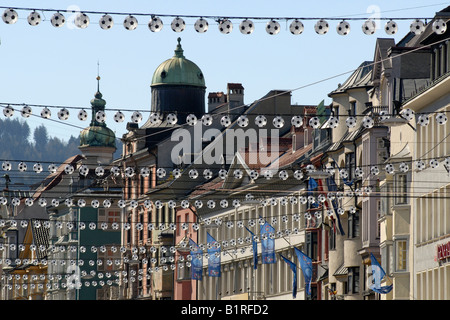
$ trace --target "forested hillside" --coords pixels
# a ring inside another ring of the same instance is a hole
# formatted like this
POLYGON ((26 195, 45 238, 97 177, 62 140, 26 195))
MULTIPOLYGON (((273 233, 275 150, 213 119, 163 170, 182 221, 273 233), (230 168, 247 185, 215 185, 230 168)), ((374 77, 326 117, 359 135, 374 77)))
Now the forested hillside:
MULTIPOLYGON (((6 171, 1 168, 0 181, 0 186, 3 190, 5 186, 5 180, 4 175, 8 174, 11 180, 9 188, 25 190, 31 185, 38 182, 48 174, 47 168, 50 163, 54 163, 58 165, 65 160, 73 155, 80 154, 79 145, 79 137, 71 136, 68 141, 64 141, 56 137, 49 136, 46 128, 43 124, 32 131, 26 121, 15 119, 0 119, 0 165, 7 161, 12 165, 11 171, 6 171), (39 161, 43 166, 44 171, 38 174, 33 171, 33 165, 39 161), (18 169, 18 164, 23 161, 27 166, 27 171, 21 172, 18 169)), ((120 141, 117 141, 117 150, 113 159, 119 158, 122 150, 120 141)))

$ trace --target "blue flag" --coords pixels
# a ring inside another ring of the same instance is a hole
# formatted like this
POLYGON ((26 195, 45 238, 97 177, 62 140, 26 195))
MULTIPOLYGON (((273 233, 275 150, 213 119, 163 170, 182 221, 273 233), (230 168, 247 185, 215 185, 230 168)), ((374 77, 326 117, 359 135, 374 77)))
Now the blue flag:
POLYGON ((385 272, 378 262, 377 260, 371 252, 371 264, 373 279, 373 283, 369 288, 374 291, 381 294, 385 294, 389 293, 392 289, 394 285, 385 286, 381 286, 381 282, 385 275, 385 272))
POLYGON ((305 288, 307 295, 311 295, 311 285, 313 269, 312 268, 312 259, 306 255, 300 250, 294 247, 299 263, 305 279, 305 288))
POLYGON ((203 253, 202 251, 196 243, 191 239, 189 239, 189 244, 191 247, 190 254, 192 258, 191 263, 191 271, 192 279, 198 280, 202 280, 202 271, 203 257, 203 253))
MULTIPOLYGON (((308 186, 307 191, 308 189, 308 195, 314 195, 312 191, 318 187, 318 183, 317 182, 314 178, 310 177, 309 176, 308 186)), ((311 207, 315 208, 319 207, 318 206, 317 202, 313 202, 312 204, 311 202, 311 207)))
MULTIPOLYGON (((336 218, 338 226, 339 231, 341 235, 345 235, 345 233, 342 226, 339 215, 337 212, 338 206, 337 200, 335 199, 331 200, 331 201, 336 218)), ((328 190, 333 192, 337 191, 337 186, 334 180, 333 176, 329 176, 331 177, 326 178, 326 186, 328 190)))
POLYGON ((207 231, 207 239, 208 247, 207 251, 209 256, 208 261, 208 275, 212 277, 220 277, 221 275, 221 270, 220 266, 221 262, 220 253, 220 247, 216 246, 217 242, 207 231))
POLYGON ((263 264, 269 264, 276 263, 275 250, 275 242, 274 238, 271 238, 270 235, 275 233, 275 229, 268 223, 266 222, 260 227, 261 241, 261 247, 262 251, 261 255, 263 264))
POLYGON ((296 298, 297 290, 297 268, 296 264, 295 264, 291 261, 280 254, 280 255, 284 261, 288 264, 293 272, 293 298, 296 298))
POLYGON ((257 269, 258 261, 258 260, 257 253, 258 255, 257 248, 257 243, 254 238, 254 233, 251 231, 246 227, 245 227, 248 232, 252 235, 252 239, 253 257, 254 269, 257 269))

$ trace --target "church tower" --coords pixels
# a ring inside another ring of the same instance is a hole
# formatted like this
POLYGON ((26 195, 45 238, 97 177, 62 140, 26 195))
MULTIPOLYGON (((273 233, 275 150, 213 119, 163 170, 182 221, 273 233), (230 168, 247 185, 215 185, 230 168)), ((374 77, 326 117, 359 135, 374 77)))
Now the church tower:
POLYGON ((97 112, 105 110, 106 101, 102 97, 102 95, 99 89, 99 84, 100 78, 98 75, 97 80, 98 84, 96 93, 93 99, 90 101, 91 105, 92 116, 90 126, 82 130, 80 134, 80 144, 79 148, 80 150, 86 158, 86 163, 90 169, 98 166, 99 164, 104 165, 111 163, 113 159, 113 155, 116 150, 116 138, 114 132, 107 127, 106 123, 97 120, 97 112))
POLYGON ((199 119, 205 112, 205 91, 206 89, 204 76, 200 68, 193 62, 185 58, 181 43, 181 38, 177 38, 178 43, 173 57, 161 63, 154 72, 151 85, 151 111, 162 114, 166 114, 171 112, 178 113, 178 120, 183 123, 189 113, 195 114, 199 119))

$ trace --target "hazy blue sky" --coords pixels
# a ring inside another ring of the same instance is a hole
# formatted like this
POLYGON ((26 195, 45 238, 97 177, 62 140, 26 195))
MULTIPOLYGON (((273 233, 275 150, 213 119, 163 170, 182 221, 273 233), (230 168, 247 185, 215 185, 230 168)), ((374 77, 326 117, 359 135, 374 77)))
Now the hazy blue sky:
MULTIPOLYGON (((159 64, 173 55, 177 38, 181 37, 185 56, 196 63, 204 73, 208 92, 225 91, 227 82, 240 82, 245 88, 245 103, 251 103, 273 89, 291 89, 308 86, 293 92, 292 103, 317 105, 322 99, 331 102, 326 95, 346 79, 346 75, 310 86, 310 84, 357 68, 361 62, 373 59, 376 37, 390 37, 383 30, 385 20, 380 21, 381 27, 371 37, 361 32, 362 20, 349 21, 352 29, 349 35, 341 36, 336 33, 337 20, 329 20, 330 30, 326 35, 317 35, 314 30, 315 21, 303 20, 306 29, 300 36, 289 33, 289 22, 280 20, 282 31, 277 35, 268 35, 265 30, 266 20, 254 20, 256 27, 252 35, 243 35, 237 30, 241 20, 233 19, 234 31, 228 35, 220 34, 215 21, 209 19, 209 31, 200 35, 193 27, 196 18, 186 18, 186 30, 178 34, 170 29, 171 17, 161 17, 165 25, 160 33, 152 33, 147 26, 149 16, 138 16, 140 26, 131 32, 122 26, 124 16, 114 14, 115 26, 109 30, 101 30, 98 24, 100 15, 89 14, 91 24, 85 29, 74 29, 67 26, 55 28, 50 24, 51 12, 42 13, 44 18, 40 25, 33 27, 28 24, 26 19, 30 11, 19 11, 19 22, 10 26, 0 21, 0 64, 1 72, 0 103, 21 103, 89 107, 96 90, 97 62, 100 61, 101 89, 108 108, 121 109, 129 119, 133 110, 150 110, 150 85, 153 72, 159 64)), ((398 20, 399 30, 394 37, 397 42, 409 31, 412 18, 432 18, 436 12, 448 6, 450 2, 416 0, 402 1, 330 1, 238 1, 234 0, 222 1, 211 0, 121 1, 10 0, 2 2, 2 6, 80 10, 105 12, 144 13, 178 15, 238 17, 303 17, 310 18, 353 17, 405 17, 411 20, 398 20)), ((88 122, 78 121, 75 109, 67 122, 59 123, 33 117, 26 119, 32 128, 41 123, 46 124, 50 135, 67 139, 72 135, 78 135, 81 127, 86 127, 88 122)), ((108 113, 108 124, 120 137, 125 131, 125 122, 117 124, 112 120, 113 113, 108 113)), ((52 109, 52 118, 58 120, 56 116, 57 109, 52 109)), ((35 108, 32 112, 39 114, 41 108, 35 108)), ((70 19, 71 13, 63 13, 70 19)))

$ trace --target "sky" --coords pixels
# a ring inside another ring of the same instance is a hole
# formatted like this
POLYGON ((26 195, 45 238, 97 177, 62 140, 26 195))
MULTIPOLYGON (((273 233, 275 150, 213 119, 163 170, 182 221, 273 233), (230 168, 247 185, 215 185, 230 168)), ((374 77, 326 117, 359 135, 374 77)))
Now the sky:
MULTIPOLYGON (((135 30, 126 30, 122 23, 126 15, 111 14, 115 24, 110 30, 102 30, 98 24, 101 14, 88 14, 91 24, 85 29, 73 28, 70 22, 60 28, 53 27, 49 21, 54 12, 40 12, 44 20, 37 26, 30 26, 26 19, 31 10, 17 10, 20 20, 11 26, 0 20, 0 66, 1 70, 0 109, 8 103, 79 107, 88 110, 97 88, 97 73, 101 74, 100 87, 107 109, 121 110, 129 120, 134 110, 142 111, 145 120, 150 112, 151 91, 150 86, 153 73, 160 63, 172 57, 179 37, 186 57, 198 65, 204 74, 206 85, 206 97, 209 92, 226 91, 227 83, 242 83, 245 89, 244 103, 249 104, 273 90, 292 90, 292 104, 317 105, 320 101, 331 102, 328 95, 364 61, 373 61, 376 39, 393 37, 397 43, 408 33, 411 21, 416 18, 432 18, 436 12, 448 6, 450 2, 417 0, 401 1, 363 1, 359 0, 337 1, 327 0, 307 1, 222 1, 210 0, 122 1, 8 0, 0 5, 6 7, 85 11, 108 13, 137 13, 185 16, 186 29, 178 34, 169 27, 173 17, 161 17, 165 26, 160 32, 152 33, 147 26, 150 15, 136 15, 139 23, 135 30), (374 18, 378 27, 374 35, 365 35, 360 28, 364 20, 348 20, 352 29, 347 36, 338 35, 335 28, 340 20, 328 20, 330 28, 326 35, 318 35, 314 30, 314 25, 319 18, 374 18), (264 30, 268 19, 255 19, 255 31, 249 35, 241 34, 238 29, 241 17, 280 18, 281 30, 277 35, 270 35, 264 30), (226 35, 219 32, 216 21, 208 18, 209 28, 206 33, 196 33, 193 24, 201 16, 233 17, 233 31, 226 35), (292 35, 289 31, 290 21, 281 18, 318 18, 317 20, 302 20, 305 28, 301 35, 292 35), (400 30, 394 35, 387 35, 383 28, 386 20, 376 18, 409 18, 397 21, 400 30)), ((49 134, 65 140, 78 135, 81 129, 88 126, 88 121, 80 121, 77 117, 78 110, 72 110, 68 121, 60 121, 56 115, 58 108, 51 108, 53 122, 36 116, 24 119, 17 112, 14 116, 29 122, 31 129, 44 123, 49 134)), ((126 122, 116 124, 113 120, 114 111, 107 111, 107 123, 119 139, 126 131, 126 122)), ((33 114, 39 115, 42 108, 34 107, 33 114)), ((69 21, 74 13, 62 12, 69 21)))

